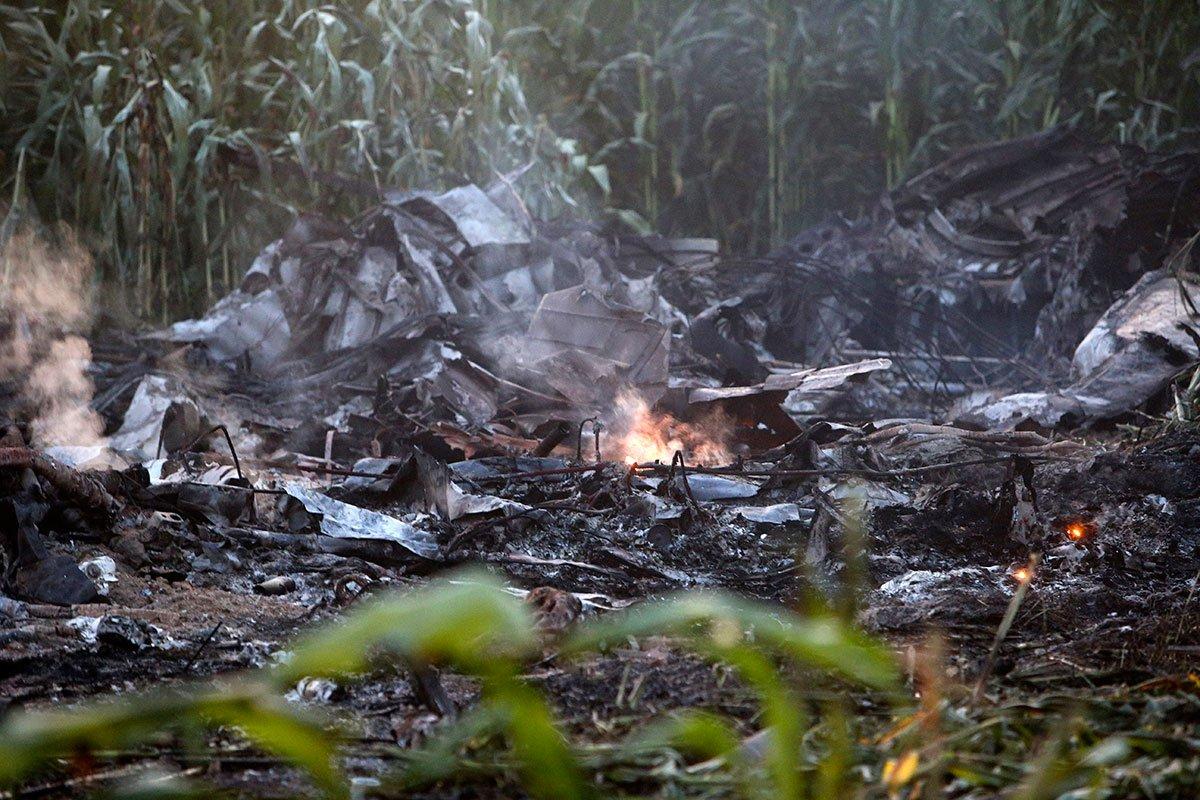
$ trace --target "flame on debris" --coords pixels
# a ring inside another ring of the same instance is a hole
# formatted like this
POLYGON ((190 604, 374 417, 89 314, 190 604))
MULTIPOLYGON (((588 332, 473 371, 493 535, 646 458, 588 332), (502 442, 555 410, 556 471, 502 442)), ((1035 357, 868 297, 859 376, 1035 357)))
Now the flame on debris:
POLYGON ((1081 541, 1086 537, 1087 531, 1087 526, 1081 522, 1072 522, 1065 527, 1066 535, 1073 541, 1081 541))
POLYGON ((1027 584, 1031 582, 1034 576, 1032 568, 1028 566, 1021 566, 1012 571, 1012 576, 1019 584, 1027 584))
POLYGON ((654 412, 637 391, 626 389, 618 395, 615 405, 615 417, 608 426, 610 432, 604 454, 605 458, 630 464, 658 461, 670 463, 676 451, 682 451, 688 465, 709 466, 729 464, 732 460, 728 439, 731 426, 723 413, 714 412, 695 422, 682 422, 669 414, 654 412))

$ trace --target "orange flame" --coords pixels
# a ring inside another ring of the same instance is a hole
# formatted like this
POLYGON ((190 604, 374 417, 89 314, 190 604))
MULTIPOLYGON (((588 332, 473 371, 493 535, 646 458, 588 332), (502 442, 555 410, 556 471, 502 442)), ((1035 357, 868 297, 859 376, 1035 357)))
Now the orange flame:
POLYGON ((688 465, 713 466, 729 464, 733 460, 728 445, 728 439, 731 426, 723 414, 716 411, 695 422, 683 422, 668 414, 654 412, 639 394, 631 390, 624 390, 617 396, 615 418, 608 424, 610 432, 604 454, 607 459, 631 464, 658 461, 669 463, 677 451, 682 451, 688 465))
POLYGON ((1080 541, 1085 538, 1087 531, 1086 525, 1080 522, 1073 522, 1066 526, 1066 533, 1069 539, 1073 541, 1080 541))

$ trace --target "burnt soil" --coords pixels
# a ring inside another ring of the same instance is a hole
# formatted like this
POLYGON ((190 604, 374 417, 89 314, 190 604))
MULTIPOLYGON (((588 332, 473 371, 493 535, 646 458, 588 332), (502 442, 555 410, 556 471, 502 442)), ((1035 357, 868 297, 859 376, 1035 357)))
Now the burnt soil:
MULTIPOLYGON (((1186 673, 1200 652, 1200 601, 1193 597, 1200 574, 1200 433, 1176 431, 1140 443, 1116 438, 1086 444, 1083 457, 1037 464, 1032 474, 1042 539, 1018 543, 996 523, 996 497, 1006 475, 1001 464, 931 478, 891 481, 918 501, 874 510, 869 531, 860 619, 903 652, 937 630, 947 641, 947 674, 968 683, 978 673, 1014 589, 1013 570, 1039 551, 1044 557, 997 662, 990 690, 998 697, 1029 691, 1089 691, 1186 673), (1071 542, 1066 529, 1077 521, 1087 529, 1082 542, 1071 542)), ((0 697, 7 708, 41 708, 112 693, 123 694, 268 665, 302 629, 335 619, 372 591, 416 585, 431 578, 349 557, 255 546, 234 533, 161 514, 130 513, 109 542, 56 536, 51 546, 76 558, 110 555, 119 569, 107 603, 67 608, 29 605, 30 618, 0 626, 0 697), (253 584, 278 573, 295 577, 297 590, 280 598, 256 594, 253 584), (86 618, 105 620, 104 633, 90 642, 79 627, 86 618)), ((478 523, 454 561, 485 563, 516 587, 552 586, 584 596, 587 615, 686 587, 720 587, 765 600, 792 602, 817 590, 835 591, 847 572, 836 541, 820 575, 804 556, 813 524, 759 525, 731 522, 719 504, 703 504, 713 514, 653 524, 628 513, 557 513, 548 521, 514 525, 513 520, 478 523), (513 562, 503 555, 532 554, 546 563, 513 562)), ((585 741, 610 742, 667 711, 685 707, 707 708, 731 716, 746 735, 755 730, 759 707, 732 671, 681 651, 672 642, 652 640, 577 662, 562 662, 552 653, 528 670, 528 680, 547 695, 571 732, 585 741)), ((418 743, 438 724, 403 669, 382 668, 323 697, 296 696, 292 701, 323 707, 354 724, 349 771, 378 767, 385 745, 418 743)), ((198 771, 214 784, 252 796, 297 796, 308 792, 299 775, 238 743, 215 740, 225 754, 202 764, 180 747, 129 755, 125 761, 162 760, 198 771)), ((457 706, 468 707, 479 692, 473 680, 443 674, 442 683, 457 706)), ((515 786, 447 786, 438 797, 514 796, 515 786)), ((571 487, 588 495, 604 488, 605 477, 595 477, 571 487)), ((43 794, 71 794, 63 784, 50 780, 43 794)), ((798 496, 794 486, 757 502, 798 496)), ((443 541, 462 530, 442 530, 443 541)))

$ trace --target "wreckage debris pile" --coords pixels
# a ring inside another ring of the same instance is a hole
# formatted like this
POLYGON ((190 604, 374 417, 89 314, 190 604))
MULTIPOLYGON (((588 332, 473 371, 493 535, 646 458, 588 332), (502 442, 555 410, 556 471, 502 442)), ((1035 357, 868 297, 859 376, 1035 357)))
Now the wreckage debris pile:
POLYGON ((731 275, 725 286, 742 298, 746 318, 769 331, 768 347, 775 356, 811 363, 851 360, 882 351, 895 361, 896 387, 882 398, 865 398, 866 410, 876 416, 935 416, 980 428, 1014 428, 1026 423, 1044 428, 1071 428, 1124 415, 1151 399, 1197 358, 1194 324, 1194 240, 1200 221, 1200 157, 1195 152, 1156 156, 1132 147, 1089 143, 1061 127, 1021 139, 969 149, 917 176, 883 199, 873 212, 853 222, 838 219, 810 230, 759 271, 758 288, 749 290, 742 273, 731 275))
MULTIPOLYGON (((810 585, 835 596, 853 576, 852 533, 865 525, 866 622, 876 628, 904 632, 934 620, 965 635, 1003 611, 1018 571, 1039 553, 1038 600, 1070 630, 1102 637, 1155 604, 1175 602, 1178 584, 1197 569, 1189 525, 1200 488, 1200 438, 1181 432, 1141 447, 1127 465, 1118 446, 1063 439, 1064 428, 1162 408, 1170 386, 1200 359, 1190 300, 1191 245, 1200 222, 1200 159, 1086 144, 1064 130, 964 152, 904 185, 861 220, 820 225, 768 259, 720 258, 714 241, 614 235, 586 225, 532 221, 508 185, 395 195, 351 224, 305 215, 256 259, 240 286, 206 314, 128 343, 116 337, 95 342, 96 408, 109 423, 104 444, 30 450, 15 418, 0 449, 5 598, 0 606, 6 661, 31 664, 106 647, 174 655, 189 667, 206 641, 208 667, 261 662, 294 625, 374 590, 467 561, 489 561, 526 589, 548 625, 675 588, 717 586, 781 600, 810 585), (1169 480, 1140 482, 1136 467, 1171 470, 1169 480)), ((38 696, 39 676, 12 667, 8 696, 38 696)))

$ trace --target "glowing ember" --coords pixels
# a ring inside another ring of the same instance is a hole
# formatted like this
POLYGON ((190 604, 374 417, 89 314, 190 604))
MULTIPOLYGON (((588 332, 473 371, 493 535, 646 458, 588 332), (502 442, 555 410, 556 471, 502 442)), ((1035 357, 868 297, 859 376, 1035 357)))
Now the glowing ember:
POLYGON ((1031 568, 1027 567, 1019 567, 1012 571, 1012 576, 1019 584, 1029 584, 1033 577, 1033 572, 1031 568))
POLYGON ((615 418, 606 426, 609 432, 604 449, 605 458, 630 464, 658 461, 669 463, 676 451, 682 451, 689 465, 711 466, 729 464, 732 460, 728 445, 728 432, 732 427, 722 413, 716 411, 696 422, 683 422, 668 414, 654 412, 640 395, 631 390, 625 390, 618 395, 615 406, 615 418))
POLYGON ((1087 533, 1087 528, 1085 524, 1081 522, 1074 522, 1066 526, 1066 533, 1069 539, 1073 541, 1080 541, 1084 539, 1087 533))

